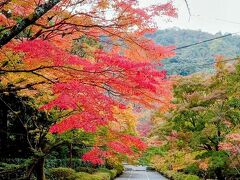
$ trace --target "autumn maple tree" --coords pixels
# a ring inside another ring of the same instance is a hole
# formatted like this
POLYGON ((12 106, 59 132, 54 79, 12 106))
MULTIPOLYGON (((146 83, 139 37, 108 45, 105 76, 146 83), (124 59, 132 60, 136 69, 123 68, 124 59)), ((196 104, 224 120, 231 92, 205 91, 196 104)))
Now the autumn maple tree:
POLYGON ((174 55, 172 51, 173 47, 165 47, 155 44, 152 40, 145 38, 144 34, 152 32, 157 28, 152 19, 156 16, 163 16, 176 17, 176 11, 171 2, 152 5, 148 7, 140 8, 137 0, 116 0, 112 1, 102 0, 43 0, 19 1, 5 0, 0 3, 0 75, 3 92, 17 91, 21 95, 27 95, 34 98, 39 109, 48 112, 65 112, 65 115, 48 130, 52 133, 62 133, 75 129, 82 129, 87 132, 96 132, 99 128, 104 126, 108 128, 112 136, 100 145, 95 145, 92 150, 83 156, 85 160, 97 164, 102 164, 107 157, 117 153, 133 155, 132 147, 142 150, 146 147, 141 140, 128 131, 120 131, 113 128, 119 120, 116 116, 116 109, 124 111, 130 107, 130 103, 138 103, 146 107, 166 107, 170 98, 171 83, 165 76, 165 71, 158 71, 159 60, 174 55), (107 150, 100 149, 103 146, 108 146, 107 150), (9 84, 14 84, 11 89, 7 88, 9 84))

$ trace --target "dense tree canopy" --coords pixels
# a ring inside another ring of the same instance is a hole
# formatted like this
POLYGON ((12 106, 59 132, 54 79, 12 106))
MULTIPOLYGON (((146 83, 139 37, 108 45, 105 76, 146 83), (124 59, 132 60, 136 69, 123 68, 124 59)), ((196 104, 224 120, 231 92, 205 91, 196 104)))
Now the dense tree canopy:
POLYGON ((239 102, 239 62, 234 65, 223 63, 221 57, 216 64, 216 74, 207 76, 202 74, 196 74, 189 77, 179 77, 174 88, 174 103, 176 107, 171 111, 165 114, 159 114, 155 116, 159 123, 151 136, 158 136, 161 143, 162 152, 167 153, 167 156, 155 157, 155 164, 159 169, 166 170, 182 171, 200 176, 204 178, 231 179, 237 179, 239 176, 239 128, 240 121, 239 102))
MULTIPOLYGON (((75 129, 80 129, 87 133, 95 133, 94 143, 91 150, 83 155, 83 159, 94 164, 104 164, 106 159, 119 157, 123 159, 125 155, 136 157, 139 151, 145 149, 146 145, 138 138, 134 126, 130 119, 126 120, 123 116, 135 111, 130 104, 137 103, 149 108, 154 107, 168 107, 171 96, 171 83, 165 76, 165 72, 156 69, 159 60, 174 55, 172 46, 166 47, 155 44, 153 40, 144 37, 145 32, 152 32, 157 28, 152 18, 160 16, 176 17, 176 11, 171 2, 152 5, 141 9, 136 0, 116 0, 112 1, 102 0, 91 1, 87 0, 40 0, 22 1, 4 0, 0 5, 0 63, 1 93, 17 92, 19 96, 28 96, 34 99, 33 105, 53 118, 49 126, 44 130, 43 145, 37 148, 32 148, 34 160, 38 163, 31 165, 43 171, 44 158, 51 152, 44 149, 48 143, 50 150, 62 143, 66 143, 63 136, 59 137, 55 134, 63 134, 75 129), (9 89, 9 84, 13 85, 9 89), (120 110, 122 115, 118 115, 120 110), (48 134, 48 129, 52 136, 48 134)), ((43 172, 37 172, 38 179, 44 179, 43 172)), ((30 167, 28 176, 32 172, 30 167)))

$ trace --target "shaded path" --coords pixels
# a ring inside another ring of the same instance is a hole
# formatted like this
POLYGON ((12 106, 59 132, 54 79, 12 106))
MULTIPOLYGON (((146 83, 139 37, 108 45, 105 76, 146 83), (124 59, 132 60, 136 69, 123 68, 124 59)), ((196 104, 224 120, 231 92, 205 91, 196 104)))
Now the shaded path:
POLYGON ((155 171, 147 171, 145 166, 139 166, 125 165, 125 170, 123 174, 119 177, 115 179, 118 180, 166 180, 168 179, 162 176, 162 175, 155 171))

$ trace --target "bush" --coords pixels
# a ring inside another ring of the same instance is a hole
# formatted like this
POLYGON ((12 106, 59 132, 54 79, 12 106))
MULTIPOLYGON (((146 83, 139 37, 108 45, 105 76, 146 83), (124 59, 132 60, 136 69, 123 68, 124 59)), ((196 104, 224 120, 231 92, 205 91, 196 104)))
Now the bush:
POLYGON ((167 176, 167 177, 172 179, 175 180, 200 180, 200 178, 198 176, 194 175, 185 174, 180 172, 169 171, 166 171, 162 173, 167 176))
POLYGON ((108 160, 107 163, 106 167, 109 169, 115 169, 117 171, 117 175, 118 175, 122 174, 124 170, 124 166, 119 162, 116 162, 108 160))
POLYGON ((110 180, 110 174, 102 172, 98 172, 93 174, 91 174, 84 172, 79 172, 77 173, 76 173, 68 177, 67 180, 110 180))
POLYGON ((53 168, 49 169, 47 175, 49 179, 54 180, 107 180, 114 179, 117 175, 117 170, 111 169, 113 170, 105 169, 107 168, 102 168, 96 169, 88 167, 80 167, 79 166, 77 173, 76 171, 70 168, 66 168, 60 167, 58 168, 53 168), (80 172, 78 172, 78 171, 82 171, 80 172), (84 171, 86 172, 83 172, 84 171))
POLYGON ((173 179, 176 180, 200 180, 200 178, 198 176, 194 175, 189 175, 180 173, 176 173, 173 175, 173 179))
POLYGON ((11 170, 20 168, 20 165, 14 164, 2 163, 1 161, 0 166, 0 171, 3 170, 11 170))
POLYGON ((95 177, 100 178, 100 180, 110 180, 111 178, 111 174, 106 172, 97 172, 93 174, 95 177))
POLYGON ((192 164, 188 166, 183 170, 185 172, 183 173, 190 174, 194 174, 199 175, 200 171, 200 169, 199 169, 197 164, 192 164))
POLYGON ((102 172, 107 173, 109 174, 111 179, 114 179, 117 175, 117 170, 114 169, 110 170, 106 168, 100 168, 99 167, 98 172, 102 172))
POLYGON ((97 170, 93 168, 89 167, 80 167, 76 168, 76 171, 79 172, 84 172, 92 174, 96 172, 97 170))
POLYGON ((49 169, 49 175, 51 179, 64 180, 68 178, 70 176, 75 174, 76 173, 75 170, 74 170, 70 168, 59 167, 57 168, 53 168, 49 169))
POLYGON ((114 179, 117 175, 117 173, 118 175, 117 170, 113 169, 109 171, 111 172, 111 178, 114 179))
POLYGON ((91 174, 84 172, 77 172, 79 173, 75 173, 68 177, 67 180, 94 180, 91 174))

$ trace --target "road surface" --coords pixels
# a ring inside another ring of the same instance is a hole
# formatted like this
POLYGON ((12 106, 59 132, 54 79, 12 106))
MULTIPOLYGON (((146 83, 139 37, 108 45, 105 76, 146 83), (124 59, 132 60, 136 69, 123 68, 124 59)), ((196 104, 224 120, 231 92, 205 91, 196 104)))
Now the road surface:
POLYGON ((145 166, 139 166, 125 165, 125 170, 123 174, 119 177, 114 180, 166 180, 168 179, 162 176, 162 175, 155 171, 147 171, 145 166))

